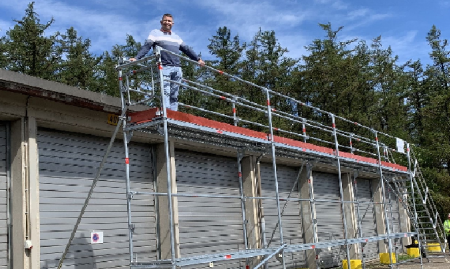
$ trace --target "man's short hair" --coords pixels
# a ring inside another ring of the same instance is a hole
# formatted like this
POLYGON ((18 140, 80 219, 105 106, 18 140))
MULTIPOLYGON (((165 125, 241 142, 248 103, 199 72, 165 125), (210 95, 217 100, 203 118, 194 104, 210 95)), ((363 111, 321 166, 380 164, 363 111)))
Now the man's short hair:
POLYGON ((173 20, 173 16, 171 14, 167 13, 168 14, 164 14, 162 17, 162 21, 164 18, 165 17, 171 17, 173 20))

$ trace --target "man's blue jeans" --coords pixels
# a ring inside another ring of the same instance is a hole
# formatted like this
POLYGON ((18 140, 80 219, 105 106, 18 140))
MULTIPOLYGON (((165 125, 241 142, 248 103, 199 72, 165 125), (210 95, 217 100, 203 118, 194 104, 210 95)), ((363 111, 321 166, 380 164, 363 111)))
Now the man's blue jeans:
MULTIPOLYGON (((164 81, 164 94, 163 101, 167 109, 170 109, 176 111, 178 110, 178 102, 179 84, 173 83, 168 81, 164 81)), ((181 83, 182 79, 182 71, 181 67, 169 66, 163 66, 163 69, 162 69, 164 80, 168 79, 176 82, 181 83)))

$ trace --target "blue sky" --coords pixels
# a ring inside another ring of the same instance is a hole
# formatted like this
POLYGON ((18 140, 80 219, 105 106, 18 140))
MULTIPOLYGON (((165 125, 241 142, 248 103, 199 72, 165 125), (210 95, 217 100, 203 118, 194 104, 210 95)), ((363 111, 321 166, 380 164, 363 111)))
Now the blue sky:
MULTIPOLYGON (((173 29, 197 52, 201 52, 205 59, 212 59, 207 50, 208 41, 216 32, 218 27, 225 26, 232 30, 232 35, 238 34, 242 41, 250 41, 260 27, 264 30, 274 30, 281 45, 289 50, 288 57, 299 58, 306 53, 305 47, 315 39, 325 37, 325 32, 318 27, 318 23, 332 23, 334 29, 344 25, 340 35, 341 40, 356 38, 370 42, 374 38, 381 35, 383 47, 391 46, 395 54, 399 55, 401 63, 411 59, 415 60, 419 59, 424 63, 430 63, 428 55, 430 50, 425 38, 433 23, 442 31, 442 38, 450 38, 450 25, 447 18, 450 11, 450 0, 381 0, 377 1, 351 0, 223 0, 174 0, 170 1, 154 0, 36 0, 35 9, 40 16, 42 22, 46 22, 53 16, 55 22, 48 34, 58 31, 63 32, 72 25, 83 38, 89 38, 92 42, 91 52, 99 54, 117 44, 124 44, 126 34, 131 34, 139 41, 143 42, 151 29, 159 28, 160 14, 169 13, 174 15, 175 24, 173 29)), ((13 19, 21 19, 29 0, 16 0, 14 1, 0 1, 0 35, 4 35, 6 31, 14 25, 13 19)))

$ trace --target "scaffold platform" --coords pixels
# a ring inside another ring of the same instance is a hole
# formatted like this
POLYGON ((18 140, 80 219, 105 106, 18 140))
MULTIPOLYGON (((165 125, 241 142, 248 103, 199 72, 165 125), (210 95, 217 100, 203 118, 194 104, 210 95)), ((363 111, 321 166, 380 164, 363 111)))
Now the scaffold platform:
MULTIPOLYGON (((168 130, 171 138, 191 141, 194 142, 214 145, 222 147, 247 149, 256 152, 266 152, 271 144, 270 134, 249 129, 177 111, 167 110, 168 130)), ((329 163, 340 156, 342 166, 352 168, 357 168, 365 172, 377 173, 379 167, 378 160, 373 158, 366 157, 351 153, 340 151, 338 156, 334 149, 316 145, 284 137, 274 135, 274 143, 277 149, 277 155, 285 157, 317 161, 323 163, 329 163)), ((125 130, 128 131, 139 131, 162 135, 163 114, 161 108, 151 108, 144 111, 128 113, 129 123, 125 130)), ((408 171, 407 167, 385 161, 381 161, 381 166, 386 173, 390 173, 398 175, 408 175, 408 171)))

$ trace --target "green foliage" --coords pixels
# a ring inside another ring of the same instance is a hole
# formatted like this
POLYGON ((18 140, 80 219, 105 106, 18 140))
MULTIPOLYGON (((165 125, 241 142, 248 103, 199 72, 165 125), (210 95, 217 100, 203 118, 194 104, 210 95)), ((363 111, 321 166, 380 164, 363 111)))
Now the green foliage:
POLYGON ((76 31, 73 27, 67 30, 66 34, 63 34, 59 40, 59 48, 58 46, 59 53, 65 60, 60 63, 58 67, 58 71, 56 75, 56 80, 65 84, 93 91, 100 91, 98 81, 98 74, 97 72, 98 66, 102 59, 102 57, 95 57, 89 52, 90 44, 90 39, 83 40, 82 37, 78 37, 76 31))
POLYGON ((61 59, 61 55, 57 53, 56 46, 55 46, 58 41, 59 33, 46 37, 45 32, 54 22, 53 18, 45 24, 41 23, 38 15, 34 10, 34 1, 28 5, 25 15, 21 20, 15 20, 16 24, 13 29, 6 32, 6 36, 3 36, 0 43, 0 50, 3 56, 0 61, 0 67, 13 71, 43 78, 45 79, 54 80, 61 59))

